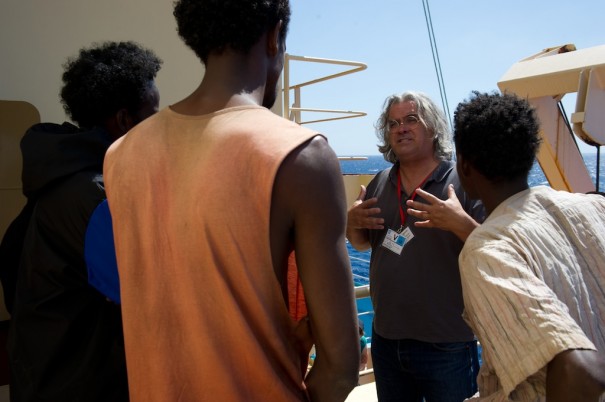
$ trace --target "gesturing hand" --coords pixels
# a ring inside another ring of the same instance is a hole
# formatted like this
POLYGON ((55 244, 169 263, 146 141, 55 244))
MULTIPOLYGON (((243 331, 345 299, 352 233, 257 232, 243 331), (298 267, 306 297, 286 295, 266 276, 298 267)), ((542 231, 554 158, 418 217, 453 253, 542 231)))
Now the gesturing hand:
POLYGON ((383 229, 384 219, 377 216, 381 212, 380 208, 374 206, 378 201, 378 199, 374 197, 364 201, 362 201, 366 193, 366 188, 362 184, 359 196, 348 211, 348 216, 347 227, 355 229, 383 229))
POLYGON ((416 227, 438 228, 444 230, 451 231, 464 241, 476 226, 480 226, 473 218, 466 213, 456 195, 453 185, 448 185, 448 198, 445 200, 441 200, 433 195, 421 189, 416 189, 417 195, 425 199, 427 203, 411 200, 407 200, 406 205, 408 206, 407 213, 421 220, 415 223, 416 227))

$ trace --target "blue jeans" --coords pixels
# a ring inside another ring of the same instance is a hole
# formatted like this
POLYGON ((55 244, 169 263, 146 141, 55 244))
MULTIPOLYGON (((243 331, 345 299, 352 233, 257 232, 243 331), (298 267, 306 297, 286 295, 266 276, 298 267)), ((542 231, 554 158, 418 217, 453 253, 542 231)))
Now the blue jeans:
POLYGON ((429 343, 406 339, 402 340, 392 340, 383 338, 373 330, 371 351, 378 398, 379 402, 420 402, 424 401, 429 402, 459 402, 473 395, 477 390, 476 379, 479 369, 477 342, 437 343, 429 343))

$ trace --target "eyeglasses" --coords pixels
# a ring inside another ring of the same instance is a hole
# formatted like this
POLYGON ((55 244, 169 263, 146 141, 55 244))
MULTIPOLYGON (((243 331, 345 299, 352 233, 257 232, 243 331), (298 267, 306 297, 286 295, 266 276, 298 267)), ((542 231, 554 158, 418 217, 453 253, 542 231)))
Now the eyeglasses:
POLYGON ((401 126, 405 128, 412 129, 416 128, 420 124, 420 119, 418 115, 414 114, 410 114, 402 118, 401 121, 393 119, 388 120, 386 125, 389 131, 393 131, 397 129, 401 126))

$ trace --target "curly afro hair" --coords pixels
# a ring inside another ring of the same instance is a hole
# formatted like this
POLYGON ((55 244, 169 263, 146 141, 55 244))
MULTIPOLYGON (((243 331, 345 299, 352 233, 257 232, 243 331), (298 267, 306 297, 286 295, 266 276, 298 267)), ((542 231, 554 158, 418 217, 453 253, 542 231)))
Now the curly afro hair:
POLYGON ((475 91, 470 99, 459 104, 454 114, 454 140, 457 153, 488 179, 492 181, 508 181, 528 175, 532 167, 541 142, 539 134, 539 124, 534 111, 527 101, 511 94, 487 93, 480 93, 475 91))
POLYGON ((103 124, 106 118, 125 108, 132 114, 137 112, 149 87, 154 80, 162 62, 151 50, 142 47, 135 42, 107 42, 100 44, 94 44, 89 48, 81 49, 77 58, 70 58, 64 65, 64 72, 62 78, 64 85, 60 93, 61 102, 67 115, 78 125, 82 128, 89 128, 103 124))
POLYGON ((219 55, 228 48, 246 54, 263 34, 273 28, 281 19, 282 25, 280 36, 282 43, 285 39, 290 18, 289 0, 176 0, 173 14, 177 22, 179 35, 201 60, 205 64, 210 53, 215 52, 219 55))

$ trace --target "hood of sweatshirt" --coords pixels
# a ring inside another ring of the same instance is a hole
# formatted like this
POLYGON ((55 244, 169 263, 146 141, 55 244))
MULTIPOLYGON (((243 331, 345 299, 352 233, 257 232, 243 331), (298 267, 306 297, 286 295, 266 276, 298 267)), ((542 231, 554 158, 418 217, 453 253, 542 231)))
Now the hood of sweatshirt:
POLYGON ((21 148, 23 159, 22 181, 24 195, 29 198, 37 195, 50 184, 78 172, 86 170, 95 170, 101 172, 105 154, 112 141, 109 134, 105 129, 98 127, 88 130, 83 130, 70 123, 66 122, 62 124, 48 123, 35 124, 27 131, 21 141, 21 148))

